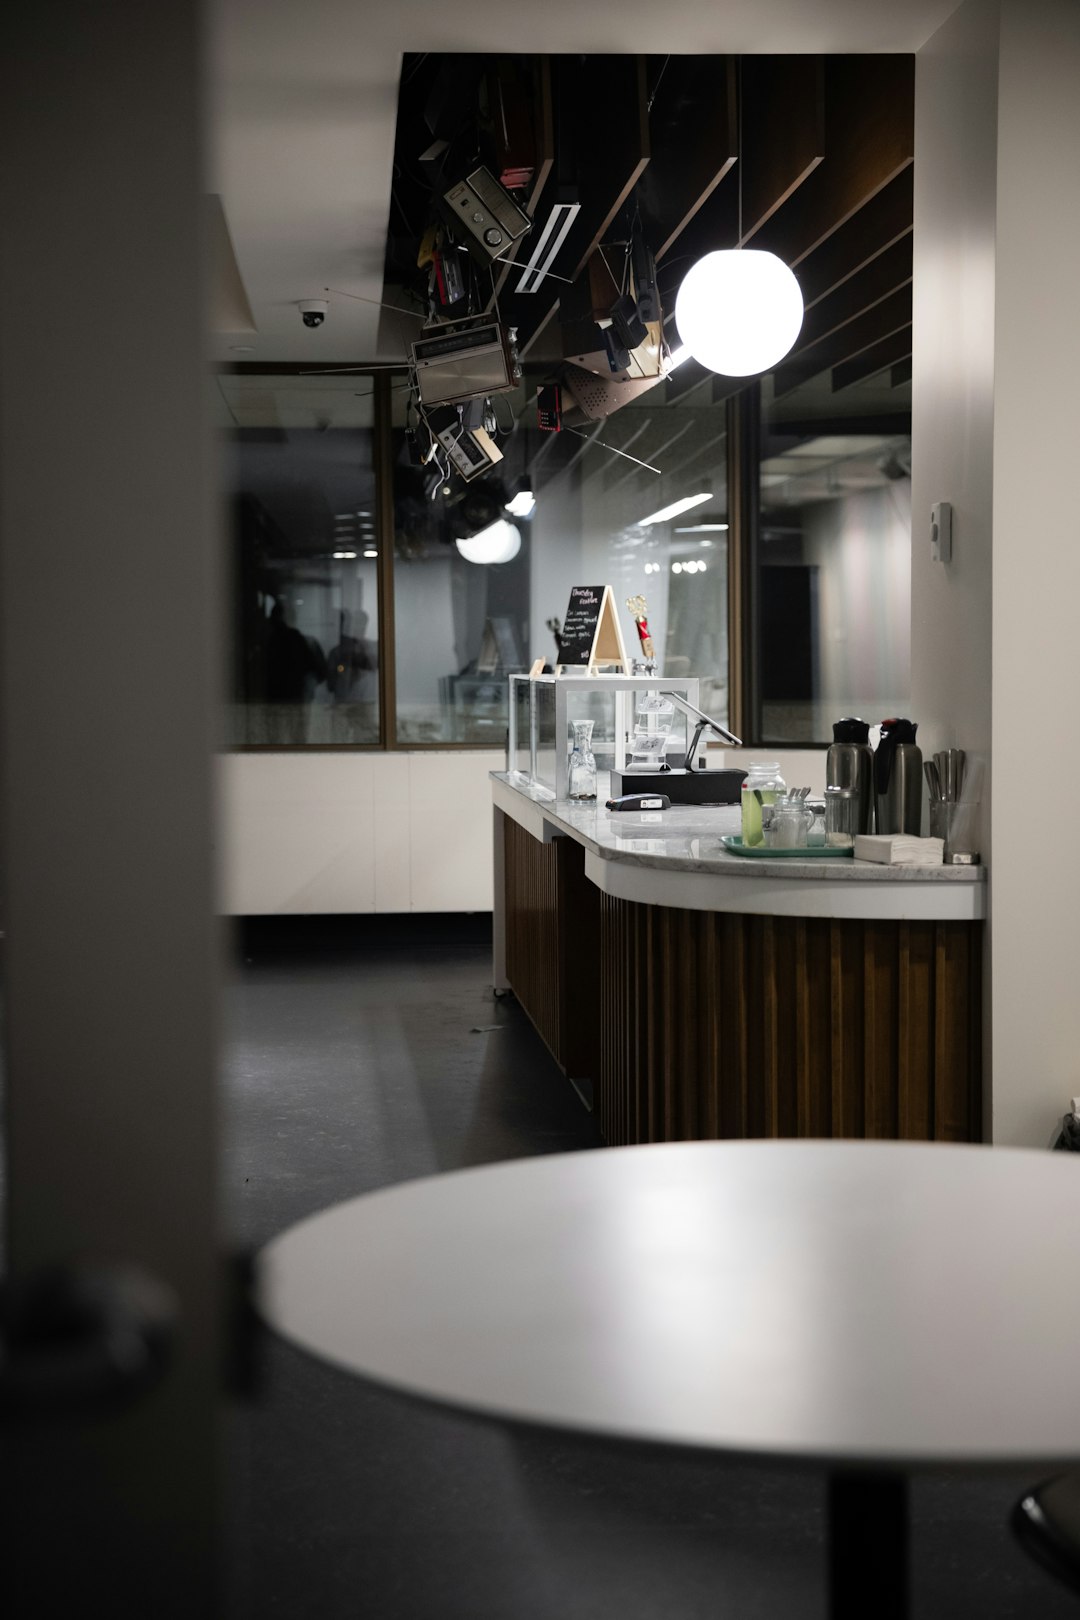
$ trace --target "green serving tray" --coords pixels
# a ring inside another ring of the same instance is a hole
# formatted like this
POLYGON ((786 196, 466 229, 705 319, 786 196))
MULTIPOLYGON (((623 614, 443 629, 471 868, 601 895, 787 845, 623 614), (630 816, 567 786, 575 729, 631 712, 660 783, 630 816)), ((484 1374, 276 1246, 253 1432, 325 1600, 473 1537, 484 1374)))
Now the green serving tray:
POLYGON ((764 845, 743 847, 741 835, 722 836, 721 842, 731 853, 742 856, 756 858, 831 858, 853 857, 853 849, 849 847, 814 846, 791 848, 771 848, 764 845))

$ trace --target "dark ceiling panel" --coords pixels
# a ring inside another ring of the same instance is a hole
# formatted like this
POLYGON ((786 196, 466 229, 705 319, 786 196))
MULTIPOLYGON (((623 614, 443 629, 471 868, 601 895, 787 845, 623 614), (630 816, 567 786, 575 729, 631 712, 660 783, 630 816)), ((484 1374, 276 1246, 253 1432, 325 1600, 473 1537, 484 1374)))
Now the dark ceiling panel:
POLYGON ((912 235, 908 233, 814 305, 806 314, 799 340, 799 349, 811 345, 912 281, 912 235))
MULTIPOLYGON (((545 211, 543 194, 554 163, 554 117, 550 57, 542 56, 537 59, 534 81, 534 99, 532 122, 536 147, 536 167, 524 206, 531 218, 543 218, 545 211)), ((497 274, 487 309, 492 309, 514 270, 515 262, 527 263, 530 255, 530 244, 535 238, 535 232, 531 232, 516 242, 497 274)))
POLYGON ((799 264, 798 277, 807 310, 876 257, 912 231, 913 209, 913 165, 909 165, 799 264))
MULTIPOLYGON (((650 160, 644 56, 605 57, 559 58, 553 64, 557 137, 552 199, 557 201, 561 188, 573 186, 582 207, 559 255, 557 272, 576 281, 622 208, 650 160)), ((513 294, 501 300, 503 317, 519 329, 521 354, 528 353, 558 305, 560 282, 549 277, 535 294, 513 294)))
POLYGON ((869 57, 839 56, 825 58, 825 159, 768 222, 755 239, 754 246, 772 251, 794 268, 912 162, 914 149, 914 56, 885 55, 869 57))
POLYGON ((752 56, 743 58, 741 69, 742 88, 741 177, 742 246, 750 244, 753 237, 822 162, 825 154, 824 58, 809 56, 752 56))
POLYGON ((854 358, 834 368, 832 372, 832 390, 836 392, 874 375, 878 372, 910 356, 912 351, 912 330, 910 324, 889 335, 854 358))
POLYGON ((774 398, 780 398, 820 373, 839 365, 910 323, 912 312, 911 286, 900 289, 823 338, 799 350, 774 372, 774 398))
POLYGON ((639 200, 646 238, 658 260, 662 259, 735 163, 737 152, 735 58, 720 56, 671 57, 662 62, 649 60, 655 86, 649 120, 652 159, 641 180, 639 200))

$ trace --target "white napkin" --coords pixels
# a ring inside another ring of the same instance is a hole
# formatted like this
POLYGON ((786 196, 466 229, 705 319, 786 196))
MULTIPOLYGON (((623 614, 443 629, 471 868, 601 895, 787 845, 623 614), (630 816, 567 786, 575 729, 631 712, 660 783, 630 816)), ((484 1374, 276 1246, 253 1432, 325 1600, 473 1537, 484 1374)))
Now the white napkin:
POLYGON ((917 866, 940 866, 943 862, 943 839, 897 834, 893 835, 857 835, 854 844, 854 859, 882 864, 917 866))

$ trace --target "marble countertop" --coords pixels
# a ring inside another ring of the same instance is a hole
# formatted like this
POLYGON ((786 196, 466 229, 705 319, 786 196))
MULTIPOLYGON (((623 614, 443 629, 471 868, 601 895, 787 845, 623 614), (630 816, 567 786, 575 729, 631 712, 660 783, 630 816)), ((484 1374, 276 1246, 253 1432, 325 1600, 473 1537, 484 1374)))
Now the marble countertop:
POLYGON ((846 883, 982 885, 986 881, 986 868, 959 866, 908 867, 857 861, 850 857, 775 858, 738 856, 725 849, 721 838, 741 832, 740 807, 671 806, 667 811, 638 813, 614 812, 606 810, 607 783, 602 774, 596 801, 585 804, 554 798, 520 778, 513 778, 506 773, 492 773, 493 781, 533 804, 553 829, 573 837, 598 859, 674 872, 713 873, 729 877, 786 882, 802 879, 846 883))

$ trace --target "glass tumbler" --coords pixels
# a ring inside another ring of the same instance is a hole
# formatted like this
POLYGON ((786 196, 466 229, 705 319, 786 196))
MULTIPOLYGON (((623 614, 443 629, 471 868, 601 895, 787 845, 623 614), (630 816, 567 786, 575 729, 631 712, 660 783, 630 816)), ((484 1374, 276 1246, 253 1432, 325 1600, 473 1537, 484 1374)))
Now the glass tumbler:
POLYGON ((859 798, 858 789, 835 786, 827 786, 824 793, 825 807, 825 843, 827 847, 852 848, 859 829, 859 798))
POLYGON ((573 721, 573 745, 568 762, 568 798, 579 801, 596 800, 597 774, 595 757, 592 750, 591 743, 594 722, 590 720, 573 721))

